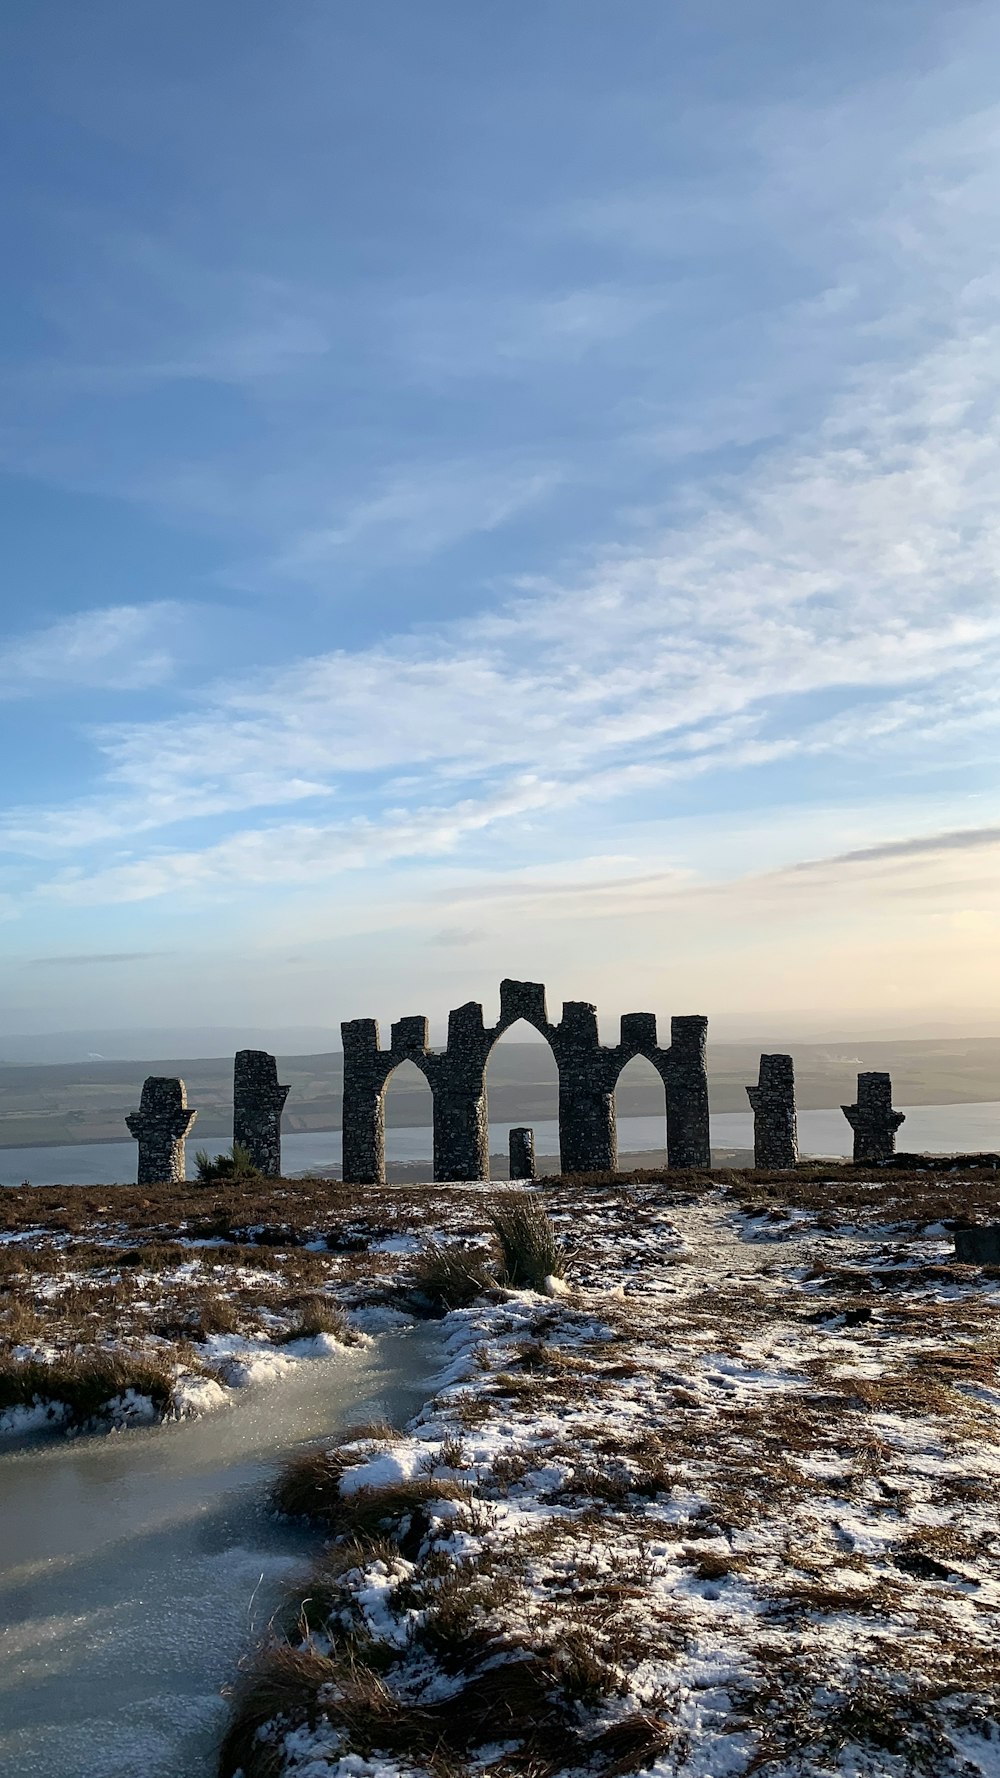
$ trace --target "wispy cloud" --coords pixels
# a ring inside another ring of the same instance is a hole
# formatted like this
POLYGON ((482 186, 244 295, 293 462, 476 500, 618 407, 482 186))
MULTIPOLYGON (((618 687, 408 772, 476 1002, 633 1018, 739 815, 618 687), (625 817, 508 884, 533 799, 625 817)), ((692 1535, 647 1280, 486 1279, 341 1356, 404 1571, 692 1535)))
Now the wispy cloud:
POLYGON ((172 954, 167 951, 146 951, 73 953, 32 958, 27 960, 25 968, 56 968, 141 962, 172 954))
MULTIPOLYGON (((355 828, 343 819, 276 840, 272 828, 240 839, 242 866, 276 881, 330 868, 331 860, 434 855, 458 835, 534 810, 653 788, 696 772, 737 768, 788 755, 904 747, 917 757, 943 741, 960 748, 996 718, 1000 633, 996 556, 1000 454, 994 422, 1000 400, 1000 332, 961 312, 951 337, 915 362, 874 366, 855 378, 814 435, 772 452, 739 480, 688 498, 688 516, 638 550, 609 553, 583 578, 529 583, 504 607, 375 645, 309 660, 247 684, 218 686, 202 714, 106 729, 99 738, 108 762, 110 797, 37 817, 21 812, 5 826, 6 845, 53 850, 99 832, 123 834, 188 815, 275 805, 364 786, 366 803, 384 806, 355 828), (817 699, 835 694, 847 701, 840 714, 814 713, 817 699)), ((132 880, 168 885, 177 873, 162 859, 99 876, 107 892, 132 880)), ((182 857, 184 882, 233 866, 229 841, 182 857)))
POLYGON ((362 544, 369 567, 384 561, 415 559, 440 553, 473 534, 495 531, 511 517, 545 498, 558 484, 562 476, 557 464, 470 467, 467 462, 455 461, 430 465, 417 463, 394 471, 376 491, 346 507, 331 524, 302 532, 270 565, 279 574, 314 578, 319 570, 326 574, 350 550, 362 544))
POLYGON ((44 688, 73 687, 131 691, 162 683, 173 671, 172 641, 183 610, 174 602, 160 601, 142 605, 120 605, 89 610, 0 644, 0 698, 19 698, 37 695, 44 688))

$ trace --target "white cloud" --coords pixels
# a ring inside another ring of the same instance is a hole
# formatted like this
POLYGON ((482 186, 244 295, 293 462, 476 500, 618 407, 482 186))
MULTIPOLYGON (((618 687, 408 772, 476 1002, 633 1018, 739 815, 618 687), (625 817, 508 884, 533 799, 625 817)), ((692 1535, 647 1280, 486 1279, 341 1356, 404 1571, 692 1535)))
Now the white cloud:
POLYGON ((315 578, 317 570, 328 571, 345 552, 363 542, 368 566, 384 560, 409 559, 437 554, 474 533, 495 531, 511 517, 545 497, 561 480, 557 465, 472 467, 464 461, 398 467, 377 491, 346 508, 331 524, 307 530, 295 539, 271 565, 278 574, 315 578))
MULTIPOLYGON (((587 576, 562 584, 536 581, 498 610, 358 650, 303 661, 250 684, 218 686, 202 714, 108 728, 100 738, 108 763, 109 795, 61 812, 17 812, 5 827, 7 845, 44 851, 188 817, 363 792, 369 819, 246 835, 194 852, 97 875, 107 892, 133 882, 203 881, 240 863, 256 881, 298 880, 341 863, 435 854, 467 834, 521 813, 663 785, 678 777, 799 753, 891 748, 918 758, 937 746, 960 746, 996 719, 1000 634, 997 564, 1000 535, 1000 331, 960 317, 950 340, 903 368, 878 366, 855 379, 813 438, 774 452, 706 500, 692 491, 688 517, 639 551, 609 553, 587 576), (835 693, 848 709, 829 716, 813 701, 835 693)), ((88 642, 72 625, 51 658, 66 662, 88 642)))
POLYGON ((107 690, 137 690, 165 681, 174 669, 169 642, 182 612, 174 602, 161 601, 143 605, 122 605, 91 609, 0 645, 0 699, 34 696, 46 688, 74 686, 107 690))

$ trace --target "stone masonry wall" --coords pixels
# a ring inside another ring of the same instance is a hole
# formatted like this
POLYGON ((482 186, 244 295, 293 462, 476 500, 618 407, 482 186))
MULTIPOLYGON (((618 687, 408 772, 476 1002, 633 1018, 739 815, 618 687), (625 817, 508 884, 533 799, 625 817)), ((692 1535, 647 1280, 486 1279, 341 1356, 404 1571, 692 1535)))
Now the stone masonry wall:
POLYGON ((278 1083, 276 1057, 260 1050, 241 1050, 236 1053, 234 1067, 234 1108, 233 1141, 247 1149, 253 1162, 265 1176, 278 1178, 281 1174, 281 1116, 290 1087, 278 1083))
POLYGON ((527 1127, 513 1127, 509 1130, 508 1143, 509 1163, 508 1168, 508 1177, 512 1180, 534 1180, 536 1176, 536 1160, 533 1128, 527 1127))
POLYGON ((760 1056, 758 1085, 746 1089, 754 1115, 754 1163, 757 1168, 777 1169, 795 1166, 798 1160, 798 1145, 793 1061, 791 1056, 776 1054, 760 1056))
POLYGON ((890 1159, 895 1151, 896 1133, 905 1118, 904 1113, 892 1109, 891 1075, 881 1072, 863 1072, 857 1076, 857 1100, 855 1104, 841 1107, 854 1132, 853 1158, 856 1163, 880 1162, 890 1159))
POLYGON ((563 1171, 586 1173, 617 1168, 614 1092, 620 1071, 634 1055, 645 1055, 664 1079, 670 1165, 707 1167, 710 1163, 707 1076, 705 1062, 707 1020, 700 1016, 671 1019, 671 1046, 664 1051, 657 1045, 655 1014, 624 1014, 619 1045, 607 1048, 599 1042, 596 1007, 586 1002, 564 1002, 560 1024, 549 1022, 544 985, 504 979, 500 987, 500 1016, 495 1026, 486 1028, 481 1004, 472 1001, 450 1013, 446 1049, 434 1052, 427 1049, 427 1020, 416 1016, 395 1022, 388 1050, 381 1049, 375 1020, 353 1020, 341 1025, 344 1046, 343 1177, 362 1184, 384 1181, 384 1096, 389 1077, 402 1060, 411 1059, 425 1073, 434 1097, 434 1179, 464 1181, 488 1177, 489 1158, 486 1068, 493 1046, 510 1026, 523 1019, 544 1037, 553 1051, 559 1075, 560 1164, 563 1171))
POLYGON ((185 1142, 198 1114, 187 1107, 185 1082, 173 1077, 147 1077, 142 1088, 139 1111, 126 1116, 126 1125, 138 1143, 137 1184, 181 1183, 186 1177, 186 1157, 185 1142))

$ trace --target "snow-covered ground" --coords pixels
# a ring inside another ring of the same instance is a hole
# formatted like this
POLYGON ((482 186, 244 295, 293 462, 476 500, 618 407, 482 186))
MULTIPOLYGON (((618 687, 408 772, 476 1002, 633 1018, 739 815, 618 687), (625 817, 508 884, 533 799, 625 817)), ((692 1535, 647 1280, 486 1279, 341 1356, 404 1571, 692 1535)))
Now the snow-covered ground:
POLYGON ((954 1264, 945 1228, 902 1229, 773 1205, 752 1216, 718 1190, 693 1198, 643 1187, 548 1200, 574 1252, 572 1297, 509 1293, 449 1315, 450 1369, 433 1404, 408 1435, 376 1434, 333 1452, 330 1475, 342 1505, 326 1515, 341 1539, 322 1562, 290 1642, 262 1657, 257 1688, 286 1675, 269 1723, 257 1690, 256 1757, 233 1738, 227 1769, 321 1778, 388 1778, 409 1772, 620 1773, 644 1769, 691 1778, 742 1774, 1000 1774, 1000 1596, 998 1280, 954 1264), (380 1500, 386 1512, 376 1537, 370 1524, 380 1500))
MULTIPOLYGON (((290 1600, 283 1633, 243 1674, 221 1772, 251 1778, 555 1777, 587 1770, 602 1778, 649 1769, 659 1778, 723 1778, 732 1773, 1000 1777, 1000 1483, 1000 1273, 953 1262, 952 1214, 996 1214, 996 1177, 928 1171, 919 1175, 758 1175, 546 1186, 541 1197, 567 1250, 566 1283, 542 1294, 490 1288, 440 1323, 448 1357, 434 1400, 410 1429, 360 1428, 306 1477, 329 1542, 305 1597, 290 1600)), ((25 1326, 8 1364, 64 1359, 83 1350, 156 1356, 171 1366, 172 1413, 212 1408, 257 1368, 303 1363, 319 1346, 401 1325, 421 1311, 414 1277, 428 1248, 486 1257, 491 1187, 424 1187, 358 1194, 311 1184, 308 1199, 283 1185, 259 1221, 110 1194, 60 1230, 56 1205, 28 1226, 29 1198, 9 1228, 7 1274, 25 1326)))

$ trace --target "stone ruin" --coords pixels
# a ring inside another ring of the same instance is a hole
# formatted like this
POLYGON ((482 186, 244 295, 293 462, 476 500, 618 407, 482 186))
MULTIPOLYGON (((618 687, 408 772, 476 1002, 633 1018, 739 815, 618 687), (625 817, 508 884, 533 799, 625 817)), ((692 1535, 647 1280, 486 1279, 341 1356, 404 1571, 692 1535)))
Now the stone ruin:
POLYGON ((509 1130, 508 1145, 509 1162, 508 1167, 508 1176, 510 1180, 534 1180, 536 1176, 536 1160, 533 1128, 524 1127, 513 1127, 509 1130))
POLYGON ((891 1159, 895 1151, 896 1133, 906 1116, 892 1108, 891 1075, 881 1072, 864 1072, 857 1076, 857 1103, 840 1107, 854 1132, 853 1157, 855 1163, 881 1162, 891 1159))
POLYGON ((281 1116, 290 1087, 278 1084, 276 1058, 264 1051, 247 1049, 236 1052, 234 1068, 234 1105, 233 1142, 246 1149, 253 1163, 265 1177, 281 1177, 281 1116))
POLYGON ((183 1182, 186 1177, 185 1141, 197 1117, 197 1111, 187 1108, 185 1081, 171 1077, 147 1077, 142 1088, 139 1111, 126 1116, 127 1127, 138 1142, 137 1184, 142 1185, 183 1182))
POLYGON ((746 1088, 754 1116, 754 1166, 763 1169, 778 1169, 794 1167, 799 1157, 795 1100, 793 1059, 790 1055, 770 1054, 760 1056, 758 1084, 746 1088))
MULTIPOLYGON (((746 1088, 754 1114, 754 1165, 758 1168, 786 1168, 795 1166, 799 1158, 793 1060, 790 1055, 761 1055, 758 1084, 746 1088)), ((857 1103, 840 1107, 854 1132, 853 1163, 868 1164, 888 1161, 894 1156, 896 1133, 906 1116, 892 1107, 891 1075, 874 1071, 857 1074, 857 1103)))
MULTIPOLYGON (((490 1177, 486 1069, 493 1047, 511 1026, 523 1019, 548 1042, 558 1067, 560 1171, 581 1174, 616 1171, 618 1160, 614 1091, 621 1071, 635 1055, 648 1059, 663 1081, 667 1127, 667 1165, 672 1168, 710 1168, 711 1161, 706 1053, 707 1017, 672 1016, 670 1047, 659 1047, 655 1013, 622 1014, 618 1045, 600 1044, 594 1004, 564 1001, 559 1024, 549 1022, 544 985, 510 980, 500 983, 500 1019, 487 1028, 480 1003, 471 1002, 449 1013, 447 1047, 436 1052, 428 1049, 428 1023, 421 1015, 394 1022, 388 1049, 382 1049, 375 1019, 344 1021, 343 1179, 360 1184, 385 1182, 385 1095, 391 1075, 403 1061, 413 1061, 430 1084, 433 1102, 433 1180, 471 1181, 490 1177)), ((247 1049, 235 1056, 233 1135, 265 1177, 281 1177, 281 1117, 290 1087, 278 1083, 276 1058, 265 1051, 247 1049)), ((172 1077, 147 1077, 138 1111, 125 1119, 139 1145, 137 1183, 177 1182, 185 1178, 185 1142, 198 1113, 187 1106, 185 1082, 172 1077)), ((799 1159, 793 1059, 788 1055, 763 1054, 757 1084, 746 1088, 754 1116, 754 1166, 763 1169, 793 1168, 799 1159)), ((857 1076, 857 1103, 841 1107, 854 1132, 853 1161, 864 1164, 891 1160, 903 1114, 892 1108, 890 1074, 868 1071, 857 1076)), ((517 1125, 509 1130, 509 1178, 531 1180, 537 1175, 533 1129, 517 1125)))
POLYGON ((566 1173, 593 1173, 617 1169, 614 1091, 620 1072, 635 1055, 647 1058, 662 1078, 665 1090, 668 1164, 672 1167, 709 1167, 710 1155, 705 1016, 672 1017, 670 1047, 658 1046, 655 1013, 622 1014, 619 1043, 611 1048, 599 1042, 596 1006, 583 1002, 564 1002, 559 1024, 549 1022, 543 984, 504 980, 500 986, 500 1020, 487 1028, 480 1003, 471 1002, 449 1013, 447 1046, 438 1052, 428 1049, 428 1021, 422 1016, 402 1018, 392 1025, 389 1049, 381 1049, 377 1020, 360 1019, 344 1022, 343 1179, 359 1183, 385 1183, 385 1093, 391 1073, 405 1060, 412 1060, 428 1080, 433 1098, 433 1180, 470 1181, 489 1177, 488 1115, 485 1076, 490 1053, 503 1033, 522 1018, 549 1043, 558 1067, 560 1169, 566 1173))

